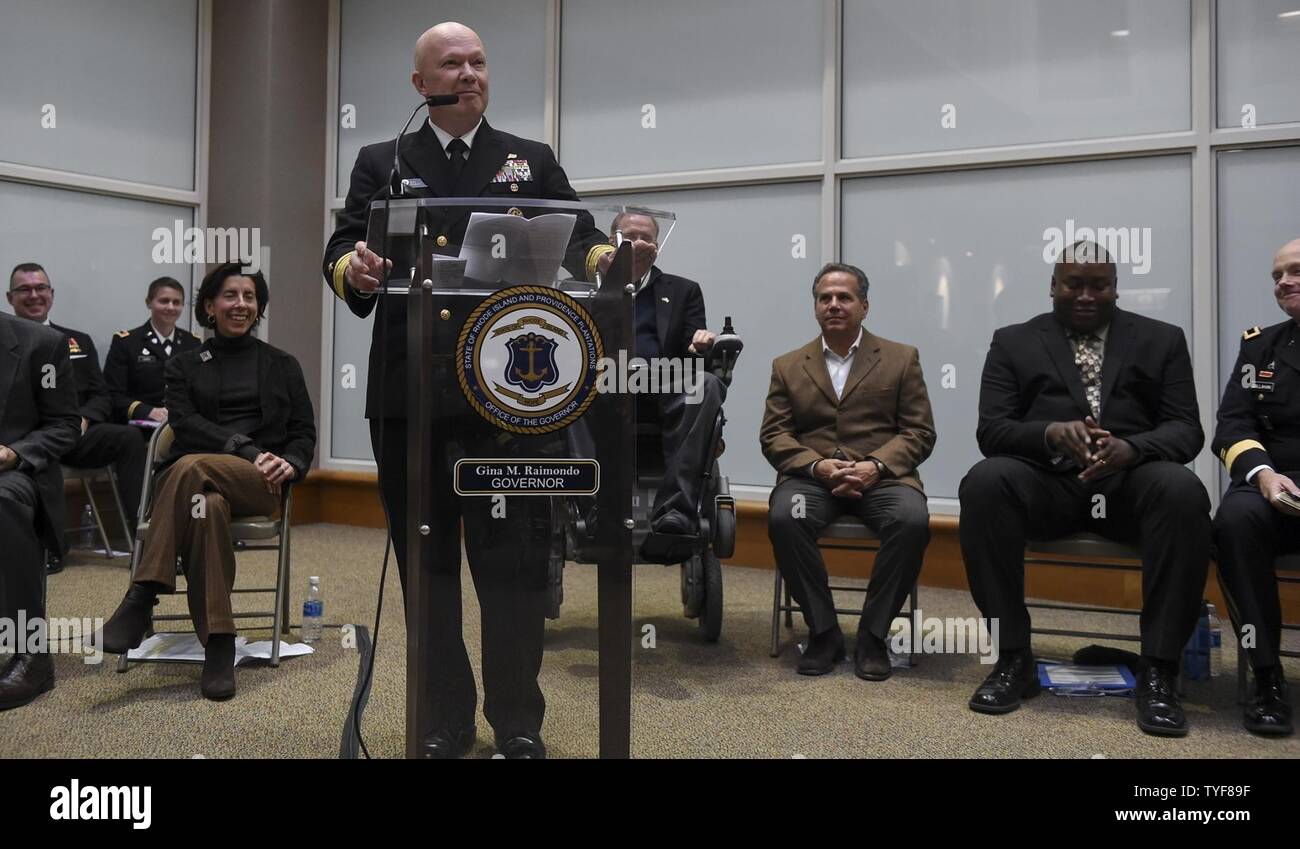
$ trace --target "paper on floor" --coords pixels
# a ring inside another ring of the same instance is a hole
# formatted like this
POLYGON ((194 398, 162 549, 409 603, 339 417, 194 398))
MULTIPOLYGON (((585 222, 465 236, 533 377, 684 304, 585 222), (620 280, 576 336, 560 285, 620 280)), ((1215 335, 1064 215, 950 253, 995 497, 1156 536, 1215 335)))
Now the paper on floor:
MULTIPOLYGON (((129 652, 129 660, 158 660, 203 662, 205 650, 193 633, 185 634, 156 634, 143 641, 140 647, 129 652)), ((248 659, 270 660, 273 643, 268 640, 250 643, 240 635, 236 640, 236 666, 248 659)), ((282 640, 280 644, 280 659, 314 653, 314 648, 304 643, 289 643, 282 640)))

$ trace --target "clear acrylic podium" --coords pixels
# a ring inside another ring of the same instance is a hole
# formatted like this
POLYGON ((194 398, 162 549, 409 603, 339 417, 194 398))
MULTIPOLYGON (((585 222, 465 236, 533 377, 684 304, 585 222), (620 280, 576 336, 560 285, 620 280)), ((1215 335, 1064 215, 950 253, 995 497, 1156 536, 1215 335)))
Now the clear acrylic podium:
POLYGON ((611 224, 626 214, 654 218, 661 251, 675 222, 669 213, 631 207, 506 197, 375 201, 370 208, 368 246, 394 263, 374 319, 386 322, 389 346, 406 346, 406 597, 407 647, 406 756, 421 758, 425 737, 445 720, 453 682, 463 678, 464 650, 460 647, 459 546, 452 542, 459 521, 483 616, 482 666, 470 663, 484 690, 483 710, 495 728, 479 729, 479 739, 547 729, 508 727, 537 717, 542 697, 531 683, 541 665, 548 562, 564 551, 561 497, 579 495, 594 506, 598 625, 598 732, 600 757, 626 757, 630 754, 632 649, 632 493, 636 470, 634 396, 610 390, 626 382, 600 380, 601 371, 633 357, 635 291, 632 244, 625 242, 601 261, 596 245, 608 245, 611 224))

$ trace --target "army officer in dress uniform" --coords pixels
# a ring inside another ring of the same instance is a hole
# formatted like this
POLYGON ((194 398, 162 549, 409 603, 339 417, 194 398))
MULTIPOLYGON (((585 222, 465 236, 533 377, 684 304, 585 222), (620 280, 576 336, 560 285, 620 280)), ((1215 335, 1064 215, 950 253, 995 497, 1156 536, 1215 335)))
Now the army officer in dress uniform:
POLYGON ((185 300, 184 287, 172 277, 160 277, 149 284, 146 301, 151 316, 146 323, 132 330, 121 330, 112 340, 104 368, 104 375, 111 397, 113 421, 122 424, 135 420, 151 420, 161 424, 167 422, 167 409, 163 406, 165 365, 177 353, 201 345, 200 339, 177 325, 185 300))
POLYGON ((1214 520, 1214 537, 1218 552, 1220 578, 1236 632, 1246 646, 1256 683, 1255 696, 1244 708, 1244 727, 1255 733, 1284 735, 1293 733, 1289 696, 1279 656, 1282 618, 1274 565, 1276 555, 1300 549, 1300 393, 1300 238, 1283 245, 1274 258, 1272 276, 1277 303, 1289 318, 1262 331, 1258 326, 1244 332, 1236 364, 1227 379, 1212 445, 1232 479, 1214 520))

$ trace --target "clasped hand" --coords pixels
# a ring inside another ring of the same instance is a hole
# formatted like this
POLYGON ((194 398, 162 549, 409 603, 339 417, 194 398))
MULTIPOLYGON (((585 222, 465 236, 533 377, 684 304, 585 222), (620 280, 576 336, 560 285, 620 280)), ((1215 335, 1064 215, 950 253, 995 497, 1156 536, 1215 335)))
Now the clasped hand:
POLYGON ((835 497, 861 498, 863 491, 872 487, 878 483, 880 478, 879 470, 874 462, 867 460, 857 462, 832 458, 819 461, 813 466, 814 477, 831 491, 835 497))
POLYGON ((1108 430, 1101 429, 1093 417, 1089 416, 1084 421, 1054 422, 1047 427, 1046 437, 1049 445, 1053 450, 1071 458, 1082 470, 1078 476, 1082 482, 1095 481, 1128 468, 1138 459, 1137 451, 1126 440, 1113 436, 1108 430))

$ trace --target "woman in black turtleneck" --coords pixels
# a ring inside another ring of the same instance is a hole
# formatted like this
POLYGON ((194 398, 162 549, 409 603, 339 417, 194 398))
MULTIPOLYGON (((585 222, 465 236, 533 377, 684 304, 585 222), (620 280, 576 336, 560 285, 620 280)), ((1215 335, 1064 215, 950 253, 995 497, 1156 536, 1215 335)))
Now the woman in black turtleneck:
POLYGON ((167 364, 165 404, 175 434, 171 462, 157 479, 151 519, 132 586, 103 631, 105 652, 122 653, 138 646, 149 629, 157 594, 174 592, 176 556, 183 556, 187 578, 189 611, 206 653, 200 688, 205 697, 218 700, 234 696, 235 629, 230 596, 235 580, 235 563, 229 529, 230 516, 274 514, 279 506, 281 487, 303 478, 313 457, 316 436, 313 409, 300 365, 292 356, 257 339, 252 332, 266 310, 269 293, 262 273, 244 274, 236 262, 216 267, 204 280, 195 301, 195 317, 215 334, 201 346, 171 358, 167 364))

